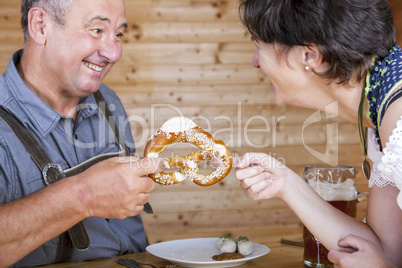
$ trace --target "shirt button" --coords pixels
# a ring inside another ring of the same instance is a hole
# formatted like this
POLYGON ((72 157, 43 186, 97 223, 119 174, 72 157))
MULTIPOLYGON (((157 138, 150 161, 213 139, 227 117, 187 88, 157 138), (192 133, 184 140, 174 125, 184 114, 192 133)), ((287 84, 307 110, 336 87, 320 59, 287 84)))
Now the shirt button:
POLYGON ((78 139, 78 135, 76 134, 75 133, 74 137, 77 141, 78 139))

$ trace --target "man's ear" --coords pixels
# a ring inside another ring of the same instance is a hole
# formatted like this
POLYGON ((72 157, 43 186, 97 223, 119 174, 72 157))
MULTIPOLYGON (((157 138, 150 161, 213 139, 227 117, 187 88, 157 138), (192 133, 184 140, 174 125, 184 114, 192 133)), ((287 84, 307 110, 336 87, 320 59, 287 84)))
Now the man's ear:
POLYGON ((304 46, 302 50, 303 55, 302 56, 302 61, 304 65, 310 67, 307 69, 310 69, 314 71, 319 71, 322 67, 321 65, 323 61, 323 57, 316 44, 307 44, 307 46, 304 46))
POLYGON ((38 45, 44 45, 46 42, 46 29, 47 15, 45 11, 41 8, 36 6, 29 10, 28 17, 28 28, 30 39, 36 43, 38 45))

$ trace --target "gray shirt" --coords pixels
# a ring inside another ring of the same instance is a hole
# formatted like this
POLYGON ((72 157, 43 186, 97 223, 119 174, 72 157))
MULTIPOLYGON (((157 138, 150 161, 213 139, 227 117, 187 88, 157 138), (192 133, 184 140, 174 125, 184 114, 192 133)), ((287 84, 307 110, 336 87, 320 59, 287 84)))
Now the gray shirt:
MULTIPOLYGON (((17 71, 16 66, 20 59, 22 52, 21 50, 14 54, 4 74, 0 76, 0 105, 19 119, 37 139, 54 162, 60 165, 63 170, 73 167, 86 160, 98 155, 113 152, 118 152, 119 147, 106 121, 99 111, 92 95, 82 99, 77 107, 78 113, 75 121, 70 117, 63 117, 38 98, 24 83, 17 71)), ((0 204, 11 202, 25 197, 46 187, 41 173, 11 129, 0 118, 0 204)), ((82 261, 91 259, 112 257, 117 255, 145 251, 146 239, 142 221, 139 215, 122 220, 93 217, 84 220, 91 241, 90 248, 84 251, 74 250, 72 261, 82 261)), ((135 151, 129 122, 122 104, 114 92, 103 83, 100 89, 116 120, 121 135, 133 155, 135 151)), ((52 263, 55 258, 58 238, 56 237, 32 252, 12 267, 21 267, 43 265, 52 263)))

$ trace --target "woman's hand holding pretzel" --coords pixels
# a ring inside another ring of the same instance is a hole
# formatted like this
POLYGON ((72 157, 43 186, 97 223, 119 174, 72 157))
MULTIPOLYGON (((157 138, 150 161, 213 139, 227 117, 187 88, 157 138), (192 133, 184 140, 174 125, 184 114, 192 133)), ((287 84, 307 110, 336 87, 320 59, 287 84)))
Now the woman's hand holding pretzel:
POLYGON ((236 169, 235 175, 244 191, 245 195, 250 198, 255 200, 264 199, 268 199, 276 197, 282 199, 284 198, 289 183, 289 179, 300 177, 282 163, 265 153, 248 153, 241 157, 234 158, 233 165, 236 169))

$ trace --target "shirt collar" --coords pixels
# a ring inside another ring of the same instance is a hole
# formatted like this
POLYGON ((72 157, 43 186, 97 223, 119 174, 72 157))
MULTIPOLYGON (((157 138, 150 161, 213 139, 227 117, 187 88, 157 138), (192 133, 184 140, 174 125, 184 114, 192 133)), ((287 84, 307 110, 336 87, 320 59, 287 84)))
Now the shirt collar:
MULTIPOLYGON (((20 76, 17 70, 16 66, 20 61, 23 50, 19 50, 13 54, 13 55, 4 74, 6 80, 9 85, 8 90, 12 101, 9 101, 3 106, 12 113, 17 116, 22 123, 27 123, 32 125, 40 135, 45 136, 49 134, 57 125, 60 119, 64 117, 54 110, 45 103, 35 94, 29 89, 20 76)), ((97 112, 92 108, 97 106, 93 96, 91 95, 80 100, 80 105, 85 105, 85 107, 80 109, 79 117, 87 117, 97 112)))

